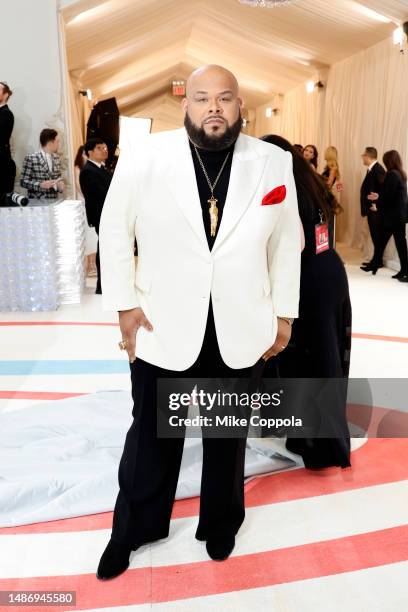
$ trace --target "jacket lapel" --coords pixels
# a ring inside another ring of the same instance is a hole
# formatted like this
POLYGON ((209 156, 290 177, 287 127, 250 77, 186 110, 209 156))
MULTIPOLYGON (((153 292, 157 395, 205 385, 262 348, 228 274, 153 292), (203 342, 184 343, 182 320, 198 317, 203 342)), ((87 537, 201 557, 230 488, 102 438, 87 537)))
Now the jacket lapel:
POLYGON ((46 172, 47 176, 51 178, 50 172, 47 161, 46 160, 42 152, 38 152, 38 158, 43 167, 45 172, 46 172))
POLYGON ((51 154, 52 172, 52 174, 53 176, 56 170, 56 157, 58 157, 54 154, 51 154))
POLYGON ((176 203, 200 241, 208 252, 208 245, 203 222, 201 205, 197 185, 195 171, 187 134, 183 127, 176 134, 176 141, 171 143, 167 152, 170 160, 169 169, 166 175, 166 180, 176 203))
POLYGON ((212 251, 213 253, 231 232, 237 224, 249 206, 252 200, 261 179, 267 160, 266 156, 259 157, 256 153, 252 151, 250 146, 241 133, 238 139, 235 146, 227 195, 220 226, 216 238, 212 251))

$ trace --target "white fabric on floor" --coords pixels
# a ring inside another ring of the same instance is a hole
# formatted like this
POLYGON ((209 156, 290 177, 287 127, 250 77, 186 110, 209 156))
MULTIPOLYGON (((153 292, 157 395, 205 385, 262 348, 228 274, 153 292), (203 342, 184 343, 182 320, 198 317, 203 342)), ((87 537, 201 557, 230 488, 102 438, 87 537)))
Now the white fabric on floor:
MULTIPOLYGON (((80 397, 48 402, 31 407, 0 414, 0 528, 110 511, 113 509, 118 491, 117 472, 126 433, 132 422, 132 401, 130 393, 123 391, 104 391, 80 397)), ((246 476, 293 468, 302 465, 301 459, 287 451, 282 440, 261 440, 251 439, 248 444, 246 456, 246 476)), ((179 499, 198 495, 200 490, 202 447, 200 438, 186 438, 176 498, 179 499)))

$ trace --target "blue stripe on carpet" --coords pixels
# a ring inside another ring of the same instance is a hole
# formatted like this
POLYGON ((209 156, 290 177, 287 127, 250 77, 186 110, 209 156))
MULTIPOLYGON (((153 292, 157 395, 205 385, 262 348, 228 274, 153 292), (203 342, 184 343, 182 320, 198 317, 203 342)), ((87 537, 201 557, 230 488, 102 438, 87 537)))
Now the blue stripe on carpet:
POLYGON ((52 375, 75 374, 120 374, 124 373, 129 374, 129 362, 125 360, 50 360, 30 361, 13 360, 9 361, 0 361, 0 375, 52 375))

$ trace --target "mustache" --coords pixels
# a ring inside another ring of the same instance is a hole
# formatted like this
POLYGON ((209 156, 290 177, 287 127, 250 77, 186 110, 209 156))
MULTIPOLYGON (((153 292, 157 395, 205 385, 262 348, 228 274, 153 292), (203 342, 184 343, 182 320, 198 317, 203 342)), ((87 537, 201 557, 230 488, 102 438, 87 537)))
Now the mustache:
POLYGON ((210 121, 215 119, 223 121, 225 123, 227 122, 225 118, 221 116, 215 115, 208 117, 202 122, 205 123, 206 123, 210 121))

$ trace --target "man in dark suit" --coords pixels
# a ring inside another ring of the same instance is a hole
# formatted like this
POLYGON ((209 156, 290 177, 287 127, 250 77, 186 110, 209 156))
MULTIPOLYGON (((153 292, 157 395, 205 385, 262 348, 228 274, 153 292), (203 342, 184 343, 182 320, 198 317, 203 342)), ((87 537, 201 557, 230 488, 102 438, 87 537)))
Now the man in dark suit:
POLYGON ((383 161, 387 171, 380 193, 371 193, 368 198, 374 202, 380 201, 379 214, 381 221, 381 227, 372 262, 364 271, 370 271, 374 274, 382 264, 383 254, 389 240, 393 236, 399 259, 401 268, 393 277, 401 282, 408 283, 408 251, 406 237, 406 226, 408 214, 407 175, 403 167, 401 156, 396 150, 390 150, 384 154, 383 161))
POLYGON ((14 125, 14 116, 7 104, 12 92, 8 85, 4 82, 0 82, 0 194, 11 192, 14 190, 15 177, 16 173, 16 166, 11 156, 10 145, 10 140, 14 125))
MULTIPOLYGON (((380 218, 378 214, 378 210, 376 204, 368 199, 370 192, 379 193, 385 176, 385 171, 383 167, 377 160, 377 149, 373 147, 366 147, 365 151, 362 155, 363 164, 367 167, 367 173, 361 186, 360 196, 361 210, 361 215, 367 218, 371 238, 375 249, 380 233, 380 218)), ((369 265, 371 262, 362 264, 364 266, 369 265)))
MULTIPOLYGON (((94 228, 99 237, 99 229, 100 219, 105 199, 108 192, 112 176, 110 172, 105 168, 105 162, 108 157, 108 149, 106 144, 101 138, 91 138, 86 143, 84 147, 85 154, 88 156, 88 160, 82 169, 79 177, 81 189, 85 199, 85 205, 88 225, 94 228)), ((96 260, 97 276, 96 294, 102 294, 101 283, 100 265, 99 252, 99 240, 98 242, 96 260)))

